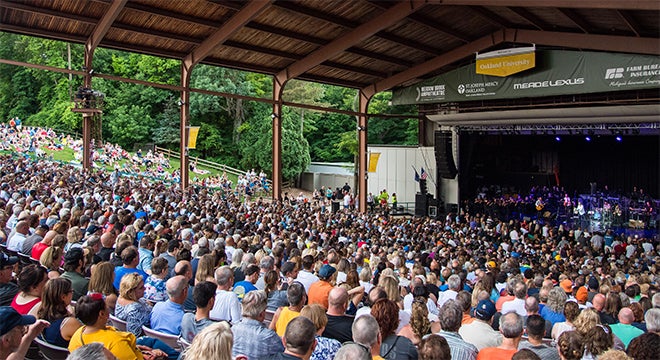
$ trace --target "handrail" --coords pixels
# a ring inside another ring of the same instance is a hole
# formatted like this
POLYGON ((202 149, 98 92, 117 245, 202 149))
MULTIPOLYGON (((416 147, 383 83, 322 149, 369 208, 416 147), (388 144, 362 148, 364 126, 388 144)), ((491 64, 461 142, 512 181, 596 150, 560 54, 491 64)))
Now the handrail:
MULTIPOLYGON (((229 173, 237 176, 244 175, 245 171, 228 166, 224 164, 220 164, 210 161, 196 157, 190 157, 189 162, 195 162, 198 164, 217 170, 229 173)), ((180 153, 166 148, 162 148, 158 146, 155 146, 155 151, 158 151, 171 158, 180 159, 180 153)), ((272 182, 270 179, 266 179, 266 181, 271 189, 272 187, 272 182)))

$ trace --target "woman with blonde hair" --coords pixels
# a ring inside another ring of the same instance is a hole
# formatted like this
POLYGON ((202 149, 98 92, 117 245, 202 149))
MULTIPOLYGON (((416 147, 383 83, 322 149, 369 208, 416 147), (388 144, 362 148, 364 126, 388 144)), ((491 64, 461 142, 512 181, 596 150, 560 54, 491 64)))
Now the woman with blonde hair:
MULTIPOLYGON (((187 360, 204 359, 227 360, 232 360, 233 336, 233 334, 228 323, 224 322, 219 322, 208 326, 196 335, 190 347, 182 354, 182 358, 187 360)), ((247 356, 237 355, 233 360, 247 360, 247 356)))
POLYGON ((431 324, 428 318, 428 309, 426 303, 426 299, 422 297, 419 297, 413 301, 412 308, 412 312, 409 324, 405 325, 398 333, 399 336, 403 336, 411 340, 415 346, 419 346, 423 337, 431 332, 431 324))
POLYGON ((209 281, 215 283, 214 275, 216 258, 213 254, 204 254, 199 260, 197 270, 195 276, 195 284, 205 281, 209 281))
POLYGON ((62 247, 52 245, 47 247, 41 255, 39 261, 41 265, 45 267, 48 271, 48 278, 53 279, 57 278, 61 275, 60 272, 60 266, 62 263, 63 251, 62 247))
POLYGON ((402 308, 402 300, 400 295, 399 282, 397 278, 393 276, 389 275, 383 275, 379 278, 379 286, 383 287, 387 294, 388 299, 394 302, 402 308))
POLYGON ((89 294, 94 292, 99 293, 105 296, 105 301, 110 312, 110 313, 114 314, 117 298, 117 293, 113 285, 114 279, 115 278, 114 267, 110 262, 102 262, 95 265, 92 270, 88 288, 89 294))
POLYGON ((79 227, 75 226, 70 228, 69 228, 67 232, 67 243, 64 247, 65 252, 69 251, 71 248, 76 247, 82 247, 82 243, 81 241, 83 237, 83 235, 79 227))
POLYGON ((123 276, 120 283, 120 293, 116 303, 115 312, 115 316, 121 320, 126 321, 126 330, 138 337, 142 334, 142 326, 150 324, 151 308, 143 298, 145 290, 144 281, 141 275, 137 273, 130 273, 123 276))
POLYGON ((316 333, 315 337, 317 342, 316 346, 310 360, 332 360, 339 349, 342 346, 340 342, 334 339, 327 338, 322 336, 328 322, 326 311, 320 304, 313 304, 305 306, 301 311, 300 315, 311 320, 316 329, 316 333))

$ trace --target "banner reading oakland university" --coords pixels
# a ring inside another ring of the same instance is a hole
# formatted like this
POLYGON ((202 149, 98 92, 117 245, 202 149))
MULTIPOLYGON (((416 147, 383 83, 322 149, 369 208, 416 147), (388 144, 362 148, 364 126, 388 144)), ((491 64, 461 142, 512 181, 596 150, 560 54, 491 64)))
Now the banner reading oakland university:
POLYGON ((656 88, 660 89, 660 57, 643 55, 552 50, 536 52, 536 68, 503 78, 494 76, 476 74, 474 64, 465 66, 406 88, 394 90, 392 102, 395 105, 468 101, 513 98, 538 97, 559 95, 593 93, 656 88))

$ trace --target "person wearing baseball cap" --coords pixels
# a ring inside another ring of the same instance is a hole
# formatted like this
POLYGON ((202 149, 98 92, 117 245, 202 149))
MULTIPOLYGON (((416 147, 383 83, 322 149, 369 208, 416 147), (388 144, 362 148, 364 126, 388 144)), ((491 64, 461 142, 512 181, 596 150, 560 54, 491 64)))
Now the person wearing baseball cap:
POLYGON ((494 303, 490 299, 480 300, 474 311, 474 321, 460 327, 458 332, 465 341, 475 346, 479 350, 488 347, 494 347, 499 346, 502 342, 502 334, 492 328, 491 324, 492 324, 493 317, 497 311, 494 303))
POLYGON ((320 280, 310 286, 308 294, 308 304, 316 303, 321 304, 324 308, 328 309, 328 295, 334 286, 334 282, 336 279, 336 269, 330 265, 324 264, 319 271, 318 276, 320 280))
POLYGON ((0 306, 0 319, 3 319, 0 323, 0 359, 14 360, 15 359, 24 359, 33 340, 46 328, 51 324, 44 320, 36 320, 35 316, 27 315, 21 315, 14 308, 7 306, 0 306))
POLYGON ((0 306, 9 306, 19 290, 17 284, 12 281, 15 264, 19 261, 17 257, 11 257, 3 252, 0 252, 0 306))

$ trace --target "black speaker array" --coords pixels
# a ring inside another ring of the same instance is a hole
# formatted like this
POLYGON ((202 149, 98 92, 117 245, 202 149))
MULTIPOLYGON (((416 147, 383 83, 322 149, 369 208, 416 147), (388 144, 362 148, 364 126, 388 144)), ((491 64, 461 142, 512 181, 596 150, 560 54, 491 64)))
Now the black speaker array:
POLYGON ((435 153, 438 176, 441 178, 450 179, 454 179, 458 173, 453 157, 452 144, 452 131, 435 131, 435 153))

